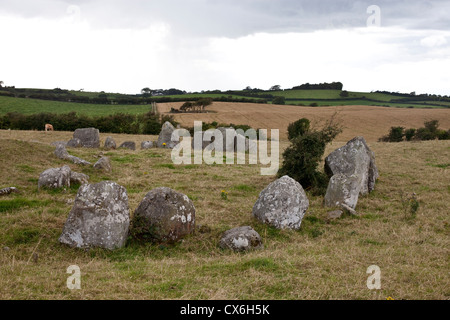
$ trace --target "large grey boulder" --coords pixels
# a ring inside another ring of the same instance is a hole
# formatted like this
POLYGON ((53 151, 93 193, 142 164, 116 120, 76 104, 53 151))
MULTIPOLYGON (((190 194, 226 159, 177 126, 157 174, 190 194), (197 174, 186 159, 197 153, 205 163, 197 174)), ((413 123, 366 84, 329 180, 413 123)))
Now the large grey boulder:
POLYGON ((341 207, 343 204, 348 206, 354 210, 356 206, 358 201, 361 187, 361 176, 355 175, 348 176, 344 174, 336 174, 330 179, 326 194, 324 199, 324 203, 326 207, 341 207))
POLYGON ((135 211, 132 223, 133 234, 137 236, 146 238, 156 242, 171 243, 176 242, 195 231, 195 207, 191 200, 185 195, 166 187, 161 187, 150 191, 144 198, 135 211))
POLYGON ((100 139, 99 130, 94 128, 83 128, 81 129, 76 129, 73 135, 74 140, 75 139, 79 139, 82 147, 91 148, 99 148, 100 146, 100 139))
POLYGON ((298 182, 288 176, 284 176, 270 184, 261 193, 253 208, 253 215, 262 222, 279 229, 299 229, 303 218, 309 206, 309 201, 303 188, 298 182))
POLYGON ((109 158, 103 156, 95 163, 93 167, 96 169, 105 171, 106 172, 111 172, 112 170, 112 168, 111 163, 109 158))
POLYGON ((112 137, 108 136, 105 141, 104 148, 108 150, 112 149, 116 149, 116 143, 112 137))
POLYGON ((240 227, 229 230, 224 233, 218 245, 223 249, 230 249, 237 252, 244 251, 248 251, 254 249, 262 249, 263 247, 261 236, 252 228, 249 226, 243 226, 245 227, 240 227))
POLYGON ((175 130, 175 127, 169 122, 165 122, 163 125, 156 144, 158 148, 173 148, 179 143, 171 141, 172 134, 175 130))
POLYGON ((364 138, 362 137, 356 137, 350 141, 344 146, 331 153, 325 160, 325 171, 330 178, 337 174, 343 174, 348 177, 354 175, 359 176, 361 183, 360 194, 365 195, 374 190, 375 183, 379 176, 375 161, 375 156, 368 146, 364 138))
POLYGON ((71 171, 70 166, 64 166, 61 168, 54 168, 48 169, 41 173, 38 180, 38 189, 43 187, 51 189, 57 189, 59 188, 70 187, 71 171))
POLYGON ((77 148, 81 147, 82 146, 81 141, 80 139, 76 138, 69 140, 67 143, 66 147, 77 148))
POLYGON ((113 182, 108 181, 104 181, 97 184, 84 184, 79 189, 74 203, 59 239, 61 243, 78 248, 83 248, 98 247, 113 250, 124 246, 128 235, 130 221, 128 201, 128 196, 125 188, 113 182))

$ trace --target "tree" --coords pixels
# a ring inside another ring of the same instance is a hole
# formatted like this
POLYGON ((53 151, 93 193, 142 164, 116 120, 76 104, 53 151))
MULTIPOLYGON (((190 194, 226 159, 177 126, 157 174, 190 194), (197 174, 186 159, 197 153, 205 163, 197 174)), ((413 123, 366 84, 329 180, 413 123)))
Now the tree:
POLYGON ((204 111, 206 106, 212 105, 213 101, 211 98, 203 98, 199 100, 194 104, 199 107, 201 111, 204 111))
POLYGON ((281 86, 279 85, 275 85, 273 86, 268 90, 271 91, 279 91, 281 90, 281 86))
POLYGON ((4 82, 2 81, 0 81, 0 88, 3 87, 4 82))
POLYGON ((145 97, 147 97, 151 96, 152 92, 150 88, 146 87, 141 90, 141 94, 145 97))

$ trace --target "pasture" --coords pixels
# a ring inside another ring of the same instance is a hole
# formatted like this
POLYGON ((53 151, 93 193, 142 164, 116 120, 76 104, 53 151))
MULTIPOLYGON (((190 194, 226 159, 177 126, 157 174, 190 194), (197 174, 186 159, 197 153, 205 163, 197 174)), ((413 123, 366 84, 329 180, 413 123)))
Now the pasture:
POLYGON ((88 116, 105 116, 117 113, 135 114, 142 114, 151 111, 151 105, 112 105, 76 103, 69 102, 49 101, 49 100, 17 98, 0 96, 0 115, 3 115, 9 112, 16 112, 27 115, 44 112, 47 113, 63 114, 71 112, 74 112, 88 116))
MULTIPOLYGON (((214 103, 211 109, 218 113, 175 115, 183 125, 193 126, 193 120, 213 121, 250 125, 255 128, 280 128, 282 137, 280 154, 289 144, 284 138, 287 124, 301 117, 307 117, 316 122, 324 121, 337 110, 345 127, 344 132, 327 148, 326 155, 357 135, 363 135, 375 153, 380 176, 373 193, 360 199, 357 207, 360 217, 346 216, 333 222, 326 219, 329 209, 322 207, 323 196, 308 195, 310 206, 299 231, 277 230, 259 223, 250 214, 259 193, 275 178, 259 175, 260 165, 173 165, 169 149, 107 151, 83 149, 68 149, 71 154, 95 163, 101 151, 112 160, 113 172, 107 174, 96 171, 91 167, 78 166, 56 158, 50 142, 70 140, 72 132, 0 131, 0 187, 16 186, 22 193, 1 197, 0 203, 0 299, 361 299, 446 299, 450 297, 448 271, 450 221, 448 216, 450 141, 383 143, 376 142, 392 125, 421 126, 426 119, 439 119, 443 128, 450 127, 450 110, 414 110, 365 107, 321 108, 306 108, 282 106, 271 109, 266 105, 214 103), (188 195, 196 207, 196 222, 199 227, 195 233, 176 245, 170 246, 129 241, 126 247, 112 252, 98 249, 76 250, 61 245, 58 240, 78 189, 54 191, 37 190, 38 175, 46 169, 67 164, 75 171, 88 174, 92 183, 112 179, 128 190, 130 212, 134 211, 147 192, 156 187, 165 186, 188 195), (219 249, 218 243, 223 232, 232 227, 251 225, 263 238, 265 249, 247 253, 235 253, 219 249), (71 291, 66 287, 67 267, 77 264, 81 270, 82 289, 71 291), (371 264, 381 267, 381 290, 369 290, 366 285, 367 277, 366 270, 371 264), (413 192, 417 194, 420 209, 412 215, 406 198, 413 192), (228 199, 221 198, 222 189, 228 192, 228 199)), ((109 134, 118 142, 156 140, 156 136, 132 136, 101 133, 102 142, 109 134)), ((159 105, 161 112, 175 104, 159 105)))

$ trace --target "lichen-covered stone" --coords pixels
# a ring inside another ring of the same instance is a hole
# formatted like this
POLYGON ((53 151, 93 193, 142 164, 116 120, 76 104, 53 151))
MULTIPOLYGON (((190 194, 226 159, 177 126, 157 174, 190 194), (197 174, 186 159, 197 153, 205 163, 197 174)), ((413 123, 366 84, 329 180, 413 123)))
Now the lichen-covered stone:
POLYGON ((172 243, 178 241, 187 235, 195 232, 195 207, 191 200, 185 195, 165 187, 161 187, 150 191, 144 198, 134 213, 132 224, 132 232, 134 236, 151 240, 151 241, 172 243))
POLYGON ((111 181, 104 181, 96 184, 84 184, 79 189, 73 207, 70 212, 62 233, 59 239, 61 243, 78 248, 83 248, 98 247, 113 250, 124 246, 128 235, 130 221, 128 201, 128 196, 125 188, 111 181))
POLYGON ((108 150, 112 149, 116 149, 116 143, 112 137, 108 136, 105 141, 104 148, 108 150))
POLYGON ((175 127, 169 122, 165 122, 163 125, 156 144, 158 148, 168 148, 173 149, 178 142, 172 142, 171 137, 172 139, 172 134, 175 130, 175 127))
POLYGON ((73 135, 74 140, 75 139, 79 139, 81 143, 81 146, 87 148, 99 148, 100 146, 100 139, 99 130, 94 128, 83 128, 81 129, 76 129, 73 135))
POLYGON ((361 185, 361 176, 354 175, 348 176, 344 174, 336 174, 330 179, 326 194, 324 199, 324 203, 326 207, 339 207, 343 204, 345 204, 353 209, 356 207, 358 200, 360 192, 361 185))
POLYGON ((105 171, 106 172, 111 172, 112 170, 110 159, 107 157, 102 156, 94 165, 93 167, 96 169, 105 171))
POLYGON ((348 177, 354 175, 358 176, 360 178, 361 186, 360 191, 361 195, 365 195, 374 190, 375 183, 379 176, 375 161, 375 156, 368 146, 364 138, 362 137, 356 137, 348 142, 347 144, 331 153, 325 160, 325 171, 330 178, 337 174, 343 174, 348 177))
POLYGON ((301 185, 296 181, 288 176, 283 176, 283 177, 273 182, 261 192, 253 208, 253 215, 262 222, 279 229, 299 229, 303 218, 309 206, 309 202, 305 192, 301 185))
POLYGON ((248 251, 254 249, 262 249, 263 247, 262 240, 260 236, 254 229, 249 226, 243 226, 245 227, 240 227, 229 230, 224 233, 218 245, 223 249, 230 249, 237 252, 242 251, 248 251))
POLYGON ((71 171, 70 166, 64 166, 61 168, 54 168, 48 169, 41 173, 38 180, 38 189, 43 187, 51 189, 56 189, 66 187, 70 187, 71 171))

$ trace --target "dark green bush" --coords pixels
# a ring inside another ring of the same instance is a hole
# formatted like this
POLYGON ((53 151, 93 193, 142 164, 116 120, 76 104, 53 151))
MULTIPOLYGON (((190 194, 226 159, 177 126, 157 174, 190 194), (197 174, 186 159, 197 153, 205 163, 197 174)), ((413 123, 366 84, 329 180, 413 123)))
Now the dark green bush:
POLYGON ((381 138, 378 140, 385 142, 402 142, 405 135, 405 131, 404 133, 405 128, 403 127, 391 127, 390 131, 388 135, 381 138))
POLYGON ((279 105, 285 105, 285 97, 277 96, 278 97, 274 97, 272 101, 272 104, 279 105))
POLYGON ((293 123, 289 124, 288 129, 288 139, 291 140, 297 136, 305 134, 310 128, 310 122, 307 118, 303 118, 293 123))
POLYGON ((416 133, 416 129, 412 128, 405 130, 405 137, 407 141, 411 141, 414 137, 416 133))
MULTIPOLYGON (((326 190, 328 179, 325 173, 318 170, 319 164, 325 151, 326 145, 332 141, 342 130, 342 127, 336 123, 334 115, 324 126, 321 130, 308 129, 304 130, 302 134, 294 134, 290 136, 291 145, 287 148, 283 154, 283 163, 278 173, 279 177, 287 175, 299 182, 303 188, 312 190, 314 194, 323 194, 326 190)), ((297 123, 309 124, 308 119, 300 119, 297 123)), ((295 122, 291 127, 295 127, 295 122)))

